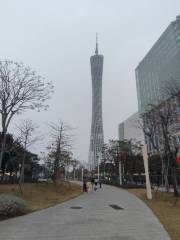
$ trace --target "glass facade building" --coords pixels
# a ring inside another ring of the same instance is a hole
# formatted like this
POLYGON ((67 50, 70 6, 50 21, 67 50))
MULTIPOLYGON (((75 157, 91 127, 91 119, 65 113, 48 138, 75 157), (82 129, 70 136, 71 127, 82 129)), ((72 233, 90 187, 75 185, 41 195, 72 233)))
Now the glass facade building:
POLYGON ((175 21, 171 22, 171 23, 141 62, 139 64, 135 71, 136 75, 137 94, 138 100, 138 107, 139 113, 144 113, 147 109, 149 104, 159 104, 163 100, 167 99, 168 97, 165 90, 167 85, 172 81, 180 82, 180 16, 178 16, 175 21))

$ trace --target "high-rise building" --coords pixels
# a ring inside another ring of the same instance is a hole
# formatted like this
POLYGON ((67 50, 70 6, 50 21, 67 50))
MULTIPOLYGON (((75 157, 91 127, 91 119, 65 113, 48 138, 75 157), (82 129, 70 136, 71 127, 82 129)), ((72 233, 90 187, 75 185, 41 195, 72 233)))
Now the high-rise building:
POLYGON ((89 162, 90 170, 94 170, 101 158, 102 147, 104 142, 103 129, 102 107, 102 84, 103 64, 103 59, 104 59, 103 55, 99 55, 98 51, 98 47, 97 36, 96 38, 96 44, 95 55, 91 56, 90 61, 91 67, 92 87, 92 112, 91 133, 90 139, 89 158, 89 162))
POLYGON ((139 113, 144 113, 147 109, 149 104, 159 104, 163 100, 167 99, 168 96, 165 91, 167 84, 169 85, 171 81, 175 81, 180 84, 180 16, 178 16, 175 21, 171 22, 170 24, 140 63, 136 69, 136 82, 137 86, 138 106, 139 113))
MULTIPOLYGON (((150 50, 140 63, 136 69, 136 79, 138 102, 138 110, 141 115, 143 119, 144 129, 148 126, 148 120, 150 115, 155 117, 156 112, 154 109, 158 108, 163 112, 167 112, 171 110, 173 118, 169 123, 168 130, 173 142, 180 144, 180 114, 179 99, 177 96, 176 98, 169 94, 170 89, 176 88, 176 91, 179 91, 180 87, 180 16, 177 16, 176 20, 170 23, 170 24, 150 50)), ((156 143, 156 147, 160 150, 163 149, 164 140, 162 132, 162 126, 159 124, 154 135, 154 142, 156 143)), ((148 151, 153 153, 156 151, 152 143, 146 135, 146 142, 148 146, 148 151)))

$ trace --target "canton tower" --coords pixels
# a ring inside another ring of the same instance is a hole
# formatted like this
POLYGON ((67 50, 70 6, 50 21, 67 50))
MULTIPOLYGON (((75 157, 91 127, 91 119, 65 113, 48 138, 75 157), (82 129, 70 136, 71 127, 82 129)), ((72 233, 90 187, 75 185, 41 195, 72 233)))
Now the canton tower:
POLYGON ((98 50, 98 46, 97 35, 96 37, 96 42, 95 55, 91 56, 90 60, 91 68, 92 88, 92 112, 91 133, 90 139, 89 156, 89 167, 91 171, 95 169, 96 165, 97 166, 101 159, 102 148, 104 143, 103 129, 102 108, 102 84, 103 64, 103 59, 104 59, 103 55, 99 55, 98 50))

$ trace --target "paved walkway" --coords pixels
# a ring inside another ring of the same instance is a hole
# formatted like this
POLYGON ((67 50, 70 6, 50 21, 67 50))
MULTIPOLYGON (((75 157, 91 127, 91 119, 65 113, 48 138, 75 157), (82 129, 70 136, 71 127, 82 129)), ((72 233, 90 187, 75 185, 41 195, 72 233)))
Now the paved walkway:
POLYGON ((169 240, 168 235, 157 219, 146 205, 138 199, 126 191, 110 186, 103 186, 103 189, 99 189, 95 192, 86 193, 77 198, 51 208, 24 216, 0 222, 0 239, 5 240, 96 240, 169 240), (117 210, 109 206, 113 204, 123 208, 123 210, 117 210), (82 209, 73 209, 70 207, 82 207, 82 209))

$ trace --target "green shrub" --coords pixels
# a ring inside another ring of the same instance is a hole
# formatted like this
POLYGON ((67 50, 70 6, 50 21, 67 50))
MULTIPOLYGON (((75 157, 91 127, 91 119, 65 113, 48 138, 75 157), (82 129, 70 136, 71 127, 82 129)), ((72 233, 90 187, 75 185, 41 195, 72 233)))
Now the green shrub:
POLYGON ((3 219, 11 217, 19 216, 25 214, 27 210, 26 205, 24 200, 18 197, 10 195, 1 194, 0 197, 0 219, 3 219))

